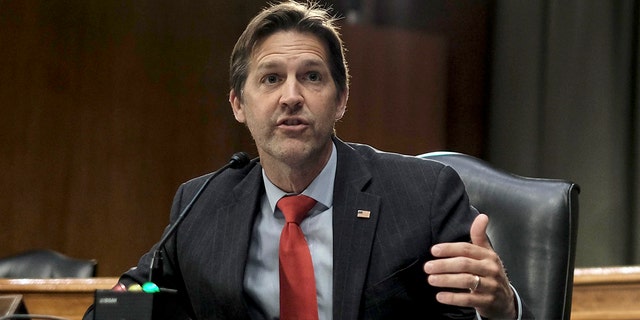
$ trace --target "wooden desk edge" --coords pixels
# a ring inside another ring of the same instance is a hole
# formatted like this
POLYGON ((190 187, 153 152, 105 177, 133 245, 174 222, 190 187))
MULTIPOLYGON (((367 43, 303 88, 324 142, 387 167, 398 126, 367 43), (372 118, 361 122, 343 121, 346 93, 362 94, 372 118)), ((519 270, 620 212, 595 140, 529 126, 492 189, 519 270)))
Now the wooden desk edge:
POLYGON ((94 278, 69 278, 47 279, 10 279, 0 278, 0 292, 19 292, 23 293, 36 292, 92 292, 97 289, 110 289, 117 283, 118 279, 117 277, 96 277, 94 278))
POLYGON ((640 266, 614 266, 612 267, 582 268, 576 268, 574 271, 574 285, 587 285, 611 283, 629 284, 630 283, 640 283, 640 266))
MULTIPOLYGON (((119 277, 97 277, 93 278, 72 278, 50 279, 12 279, 0 278, 0 292, 15 291, 27 292, 42 291, 83 291, 99 289, 111 289, 117 282, 119 277)), ((584 285, 610 283, 640 283, 640 266, 617 266, 612 267, 580 268, 574 269, 574 285, 584 285)))
MULTIPOLYGON (((50 279, 12 279, 0 278, 0 292, 15 291, 29 292, 38 291, 82 291, 98 289, 110 289, 117 283, 118 277, 97 277, 93 278, 72 278, 50 279)), ((609 283, 640 283, 640 266, 616 266, 612 267, 580 268, 574 269, 574 285, 583 285, 609 283)))

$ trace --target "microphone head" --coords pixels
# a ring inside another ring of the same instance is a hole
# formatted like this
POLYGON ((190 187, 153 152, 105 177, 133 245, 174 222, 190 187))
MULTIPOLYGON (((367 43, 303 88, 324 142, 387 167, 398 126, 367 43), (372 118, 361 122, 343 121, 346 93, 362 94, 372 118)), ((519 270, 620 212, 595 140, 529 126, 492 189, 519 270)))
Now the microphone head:
POLYGON ((231 168, 236 169, 242 168, 246 166, 250 161, 250 159, 247 153, 243 152, 236 152, 231 158, 229 164, 231 168))

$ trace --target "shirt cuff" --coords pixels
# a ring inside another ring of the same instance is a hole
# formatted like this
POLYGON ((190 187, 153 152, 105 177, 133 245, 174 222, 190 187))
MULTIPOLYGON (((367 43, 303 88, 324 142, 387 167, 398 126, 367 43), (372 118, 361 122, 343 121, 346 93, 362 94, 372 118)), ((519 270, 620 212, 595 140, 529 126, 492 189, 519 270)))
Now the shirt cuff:
POLYGON ((517 320, 521 320, 523 311, 522 308, 522 302, 520 297, 517 291, 513 285, 509 284, 509 285, 514 293, 517 303, 517 320))
MULTIPOLYGON (((509 284, 514 294, 516 302, 517 302, 517 315, 516 319, 518 320, 522 320, 522 311, 523 313, 522 306, 522 302, 520 297, 517 291, 513 285, 509 284)), ((476 309, 476 318, 477 320, 481 320, 483 319, 480 315, 476 309)))

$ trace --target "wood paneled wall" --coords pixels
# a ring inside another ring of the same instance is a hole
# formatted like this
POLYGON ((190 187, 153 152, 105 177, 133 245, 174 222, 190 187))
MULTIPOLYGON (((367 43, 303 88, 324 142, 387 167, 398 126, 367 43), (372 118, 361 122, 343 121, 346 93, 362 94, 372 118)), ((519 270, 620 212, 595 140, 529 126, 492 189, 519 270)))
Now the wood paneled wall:
MULTIPOLYGON (((0 175, 0 257, 33 248, 51 248, 75 257, 98 259, 100 276, 114 276, 129 268, 159 237, 166 223, 173 194, 180 183, 223 165, 234 151, 245 150, 256 156, 255 148, 245 128, 234 121, 228 102, 228 58, 233 45, 249 18, 265 5, 265 1, 96 1, 61 1, 9 0, 0 2, 0 175)), ((460 151, 479 154, 482 144, 482 121, 452 115, 482 114, 483 91, 465 88, 459 84, 478 88, 483 80, 485 59, 482 44, 486 44, 486 3, 471 0, 467 6, 449 5, 434 30, 407 29, 394 26, 343 26, 353 77, 351 98, 345 120, 338 124, 338 133, 343 139, 373 144, 381 149, 413 154, 455 146, 460 151)))

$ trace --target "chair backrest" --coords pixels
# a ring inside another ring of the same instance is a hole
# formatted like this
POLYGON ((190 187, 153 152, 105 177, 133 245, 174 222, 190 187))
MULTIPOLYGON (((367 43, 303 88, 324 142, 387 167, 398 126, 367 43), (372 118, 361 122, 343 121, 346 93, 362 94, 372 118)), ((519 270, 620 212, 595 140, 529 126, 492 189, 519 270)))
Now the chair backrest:
POLYGON ((417 157, 435 160, 450 166, 458 172, 466 187, 472 205, 490 217, 487 233, 494 248, 501 258, 511 281, 524 301, 538 319, 570 319, 578 219, 578 205, 579 185, 565 180, 533 178, 518 176, 496 168, 482 160, 465 154, 444 151, 421 154, 417 157))
POLYGON ((55 251, 46 249, 36 249, 10 256, 0 258, 0 278, 80 278, 95 277, 97 268, 97 261, 93 259, 76 259, 55 251))

